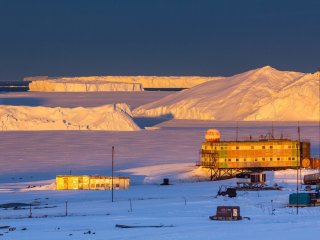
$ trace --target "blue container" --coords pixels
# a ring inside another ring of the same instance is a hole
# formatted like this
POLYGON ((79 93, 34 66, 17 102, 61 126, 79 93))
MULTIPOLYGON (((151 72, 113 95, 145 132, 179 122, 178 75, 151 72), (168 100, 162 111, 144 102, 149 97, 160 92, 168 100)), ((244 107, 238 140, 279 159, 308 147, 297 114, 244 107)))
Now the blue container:
POLYGON ((296 205, 307 205, 311 203, 311 198, 309 193, 298 193, 298 196, 297 193, 294 193, 289 195, 289 204, 296 205))

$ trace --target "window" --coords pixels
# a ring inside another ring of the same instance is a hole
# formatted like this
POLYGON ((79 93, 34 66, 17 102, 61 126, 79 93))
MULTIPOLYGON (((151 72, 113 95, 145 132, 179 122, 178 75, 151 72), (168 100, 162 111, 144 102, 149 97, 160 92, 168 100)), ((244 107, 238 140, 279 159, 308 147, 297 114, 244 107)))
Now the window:
POLYGON ((273 149, 273 146, 270 146, 270 149, 273 149))
POLYGON ((263 161, 265 161, 265 158, 262 158, 263 161))
POLYGON ((288 148, 291 149, 291 146, 289 144, 288 148))
POLYGON ((245 163, 247 161, 245 157, 244 160, 245 163))
POLYGON ((272 159, 274 158, 270 158, 270 161, 274 160, 272 159))
POLYGON ((231 159, 227 160, 230 162, 231 162, 231 159))
POLYGON ((239 149, 239 146, 236 146, 236 149, 239 149))
POLYGON ((251 146, 251 149, 254 149, 254 146, 251 146))
POLYGON ((292 160, 295 160, 294 156, 293 158, 292 156, 292 160))
POLYGON ((280 160, 280 158, 277 158, 277 160, 280 160))
POLYGON ((289 157, 288 160, 291 160, 291 157, 289 157))
POLYGON ((223 150, 223 147, 221 147, 221 150, 223 150))
POLYGON ((262 149, 265 149, 265 146, 262 146, 262 149))
POLYGON ((257 157, 255 160, 256 161, 258 161, 257 157))
POLYGON ((236 159, 237 163, 239 160, 240 159, 236 159))

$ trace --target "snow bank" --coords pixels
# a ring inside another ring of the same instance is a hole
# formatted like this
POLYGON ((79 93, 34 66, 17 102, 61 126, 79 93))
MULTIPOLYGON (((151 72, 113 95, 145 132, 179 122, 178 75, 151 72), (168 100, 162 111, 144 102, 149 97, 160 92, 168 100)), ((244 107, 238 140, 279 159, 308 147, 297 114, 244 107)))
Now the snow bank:
POLYGON ((40 80, 29 83, 29 91, 54 92, 96 92, 117 91, 143 91, 142 84, 138 83, 129 83, 115 82, 93 81, 74 81, 62 80, 59 79, 55 80, 40 80))
MULTIPOLYGON (((296 184, 297 180, 297 170, 291 169, 286 169, 288 170, 274 171, 274 181, 276 181, 280 183, 285 183, 296 184)), ((316 170, 307 169, 303 169, 298 171, 298 180, 299 184, 303 183, 303 177, 304 175, 317 173, 320 171, 316 170)))
POLYGON ((177 119, 220 120, 218 121, 231 120, 270 120, 274 121, 319 120, 319 91, 318 93, 319 79, 318 74, 308 74, 293 72, 280 71, 267 66, 262 68, 250 71, 220 80, 208 82, 187 90, 173 94, 154 102, 141 106, 134 110, 134 115, 141 116, 152 116, 171 115, 177 119))
POLYGON ((132 131, 139 130, 139 127, 133 122, 131 112, 128 106, 121 102, 120 104, 106 105, 98 107, 88 108, 79 107, 75 108, 64 108, 58 107, 54 108, 46 107, 9 106, 4 105, 0 106, 0 130, 4 131, 37 130, 99 130, 122 131, 132 131))
POLYGON ((190 88, 208 81, 214 80, 223 79, 223 77, 211 77, 189 76, 101 76, 79 77, 72 77, 50 78, 46 76, 42 77, 28 77, 23 80, 28 81, 32 81, 29 85, 31 91, 54 91, 51 89, 58 89, 58 91, 65 91, 71 89, 78 89, 85 90, 87 85, 91 89, 102 89, 102 91, 107 91, 103 89, 110 89, 117 88, 116 92, 117 91, 128 91, 126 89, 133 91, 139 91, 144 88, 190 88), (114 87, 107 86, 109 85, 114 87), (129 89, 136 89, 132 90, 129 89))
POLYGON ((137 175, 144 176, 144 183, 150 184, 152 183, 156 183, 158 184, 162 182, 163 178, 169 178, 171 182, 187 181, 191 181, 208 180, 210 177, 210 172, 206 169, 197 166, 193 163, 175 163, 171 164, 162 164, 128 169, 119 171, 121 172, 130 173, 133 175, 137 175))

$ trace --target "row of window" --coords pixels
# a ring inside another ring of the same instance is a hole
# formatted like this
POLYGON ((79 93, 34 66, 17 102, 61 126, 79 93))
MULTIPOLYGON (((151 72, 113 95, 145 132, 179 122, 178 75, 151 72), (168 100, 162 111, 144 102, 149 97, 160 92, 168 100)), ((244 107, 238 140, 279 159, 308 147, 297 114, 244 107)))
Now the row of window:
MULTIPOLYGON (((273 146, 262 146, 260 147, 262 148, 258 148, 261 146, 258 147, 259 146, 251 146, 251 149, 273 149, 273 146)), ((236 146, 235 148, 233 147, 229 147, 229 150, 235 149, 238 150, 240 149, 240 146, 236 146)), ((290 145, 286 147, 289 149, 295 149, 295 146, 294 145, 290 145)), ((228 150, 228 146, 226 146, 222 147, 224 146, 220 147, 220 149, 221 150, 228 150)), ((205 150, 209 149, 207 150, 213 149, 213 147, 205 146, 204 147, 205 150)), ((214 150, 218 150, 219 148, 219 147, 214 147, 214 150)), ((246 150, 247 150, 247 147, 245 147, 241 149, 246 150)))
POLYGON ((225 162, 237 162, 242 161, 244 162, 249 161, 249 162, 256 161, 254 162, 261 161, 274 161, 272 160, 278 161, 282 160, 283 161, 287 160, 291 161, 295 161, 297 159, 294 157, 287 157, 289 158, 283 157, 278 157, 276 158, 257 158, 253 159, 241 158, 232 159, 228 158, 230 159, 225 158, 224 161, 225 162))

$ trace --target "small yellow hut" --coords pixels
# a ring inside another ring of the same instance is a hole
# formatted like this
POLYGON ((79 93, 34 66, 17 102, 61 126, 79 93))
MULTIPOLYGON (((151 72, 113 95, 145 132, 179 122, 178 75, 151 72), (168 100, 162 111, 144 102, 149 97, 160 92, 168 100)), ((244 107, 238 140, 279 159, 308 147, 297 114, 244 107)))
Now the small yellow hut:
POLYGON ((112 190, 112 181, 113 183, 113 189, 118 190, 124 190, 129 188, 130 184, 130 177, 113 177, 107 176, 85 175, 57 175, 56 178, 56 190, 112 190))

